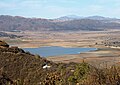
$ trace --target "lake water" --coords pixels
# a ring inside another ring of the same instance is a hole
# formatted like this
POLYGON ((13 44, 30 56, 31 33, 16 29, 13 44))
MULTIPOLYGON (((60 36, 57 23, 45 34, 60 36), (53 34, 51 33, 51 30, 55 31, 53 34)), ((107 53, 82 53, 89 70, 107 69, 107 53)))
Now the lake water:
POLYGON ((32 48, 24 48, 25 51, 28 51, 33 54, 38 54, 42 57, 55 56, 63 55, 72 54, 78 54, 84 52, 93 51, 98 49, 94 48, 86 48, 74 47, 76 48, 72 47, 70 48, 55 46, 48 46, 50 47, 46 47, 32 48))

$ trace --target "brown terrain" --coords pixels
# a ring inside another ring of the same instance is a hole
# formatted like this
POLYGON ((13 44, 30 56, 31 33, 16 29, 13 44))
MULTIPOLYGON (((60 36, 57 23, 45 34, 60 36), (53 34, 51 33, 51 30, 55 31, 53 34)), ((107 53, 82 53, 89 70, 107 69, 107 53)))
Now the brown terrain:
POLYGON ((50 19, 34 18, 27 18, 20 16, 16 16, 4 15, 0 15, 0 31, 27 31, 27 30, 32 31, 78 31, 82 30, 87 31, 101 31, 113 29, 120 29, 120 19, 115 18, 99 17, 95 18, 95 16, 94 16, 90 18, 90 17, 79 19, 75 20, 77 19, 69 20, 62 20, 50 19), (100 19, 101 18, 103 19, 100 19))
MULTIPOLYGON (((15 46, 12 46, 3 41, 0 40, 0 85, 120 85, 120 69, 119 64, 115 64, 110 67, 108 67, 108 63, 104 62, 105 61, 103 58, 103 62, 106 64, 97 64, 97 61, 95 64, 91 65, 88 63, 86 63, 88 56, 91 58, 93 58, 93 56, 92 55, 97 52, 97 51, 85 53, 80 54, 81 55, 72 56, 74 55, 66 55, 67 57, 64 56, 56 58, 60 60, 65 59, 70 62, 71 60, 71 63, 58 63, 59 61, 56 63, 49 61, 44 58, 43 58, 38 55, 34 55, 19 48, 15 46), (81 57, 85 54, 85 55, 87 58, 80 58, 82 59, 78 58, 81 57), (78 61, 81 61, 81 63, 78 63, 78 61), (76 61, 77 61, 77 63, 73 63, 76 61), (44 66, 48 65, 47 66, 47 67, 44 66), (98 65, 97 66, 97 67, 94 66, 98 65), (104 65, 104 69, 103 67, 104 65)), ((113 54, 118 52, 120 50, 115 49, 103 48, 105 49, 101 48, 97 50, 101 52, 100 56, 103 53, 108 53, 110 50, 113 51, 113 54)), ((94 61, 98 58, 96 58, 92 60, 94 61)), ((64 60, 62 61, 64 62, 66 61, 64 60)), ((115 56, 116 55, 112 56, 115 57, 115 56)), ((117 62, 112 62, 115 63, 117 62)))
POLYGON ((120 61, 120 19, 106 18, 102 17, 102 19, 96 19, 88 18, 76 20, 55 20, 36 18, 28 18, 17 16, 1 15, 0 18, 0 85, 120 85, 120 65, 119 67, 120 61), (32 48, 41 47, 44 46, 51 46, 74 47, 92 47, 97 48, 97 50, 78 54, 70 55, 50 56, 46 58, 41 57, 38 55, 34 55, 21 49, 22 48, 32 48))
POLYGON ((44 31, 39 32, 33 31, 34 32, 29 31, 13 32, 5 32, 8 34, 20 36, 24 36, 19 38, 14 38, 12 39, 8 37, 1 37, 0 39, 4 40, 8 43, 13 46, 17 46, 21 48, 31 48, 45 46, 55 46, 72 47, 93 47, 98 48, 98 50, 90 52, 83 53, 75 55, 63 55, 55 57, 54 56, 48 57, 46 58, 49 60, 56 62, 62 62, 66 63, 71 62, 79 62, 83 61, 83 60, 93 64, 97 63, 99 64, 103 63, 102 64, 108 63, 109 64, 119 63, 120 59, 120 48, 119 50, 120 31, 118 30, 112 30, 108 31, 94 31, 88 32, 90 31, 84 31, 60 32, 56 32, 52 31, 48 32, 44 31), (118 43, 113 43, 116 42, 118 43))

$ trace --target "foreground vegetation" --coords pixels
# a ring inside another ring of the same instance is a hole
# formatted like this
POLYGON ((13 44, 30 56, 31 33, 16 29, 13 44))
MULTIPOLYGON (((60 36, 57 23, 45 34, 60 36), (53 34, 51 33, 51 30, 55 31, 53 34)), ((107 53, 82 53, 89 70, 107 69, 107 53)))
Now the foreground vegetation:
POLYGON ((23 52, 25 51, 16 47, 3 47, 5 48, 0 48, 0 85, 120 85, 120 67, 115 65, 108 68, 98 68, 91 65, 83 61, 83 63, 71 63, 67 64, 61 63, 55 64, 57 63, 52 62, 40 57, 39 55, 33 55, 28 52, 23 52), (46 65, 46 64, 52 67, 49 68, 43 68, 44 65, 46 65))

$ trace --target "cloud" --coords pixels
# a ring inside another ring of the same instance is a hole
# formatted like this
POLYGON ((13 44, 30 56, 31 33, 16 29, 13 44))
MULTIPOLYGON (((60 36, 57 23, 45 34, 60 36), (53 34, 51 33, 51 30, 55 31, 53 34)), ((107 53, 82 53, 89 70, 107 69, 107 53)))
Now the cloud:
POLYGON ((37 17, 46 17, 48 18, 53 17, 51 18, 55 17, 59 17, 60 16, 74 14, 86 16, 91 15, 97 15, 114 16, 119 16, 120 10, 120 5, 119 0, 0 0, 0 14, 4 14, 17 15, 27 16, 34 17, 32 16, 37 17))
MULTIPOLYGON (((54 5, 52 1, 53 0, 45 0, 41 1, 35 0, 37 1, 30 0, 27 0, 23 1, 21 3, 17 3, 16 8, 15 6, 14 11, 15 9, 21 11, 21 12, 25 12, 27 13, 23 15, 28 15, 26 14, 30 13, 29 16, 34 15, 40 16, 45 15, 51 17, 56 16, 54 17, 59 16, 60 16, 72 13, 75 9, 67 7, 64 7, 63 5, 63 7, 59 5, 56 5, 54 2, 54 5), (50 3, 51 1, 52 3, 50 3)), ((59 1, 59 2, 63 3, 67 3, 64 1, 59 1)), ((20 11, 19 13, 21 14, 20 11)), ((56 2, 54 0, 53 1, 56 2)))

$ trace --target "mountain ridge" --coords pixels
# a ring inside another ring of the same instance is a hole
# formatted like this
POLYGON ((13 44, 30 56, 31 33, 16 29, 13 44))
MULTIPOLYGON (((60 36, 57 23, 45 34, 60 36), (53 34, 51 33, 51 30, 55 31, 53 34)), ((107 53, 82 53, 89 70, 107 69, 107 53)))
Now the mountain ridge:
POLYGON ((105 17, 101 17, 95 16, 81 19, 65 20, 61 20, 51 19, 35 18, 27 18, 19 16, 13 16, 5 15, 1 15, 0 18, 0 31, 8 31, 19 30, 23 31, 27 30, 32 31, 69 31, 67 30, 72 31, 86 30, 89 31, 99 31, 109 29, 107 30, 112 29, 119 29, 120 27, 120 19, 114 19, 110 18, 106 20, 106 18, 105 17))
POLYGON ((97 15, 84 17, 83 16, 73 15, 65 15, 67 16, 63 16, 55 19, 60 20, 74 20, 83 19, 87 19, 100 20, 107 20, 116 19, 120 19, 118 18, 114 18, 101 16, 97 15))

